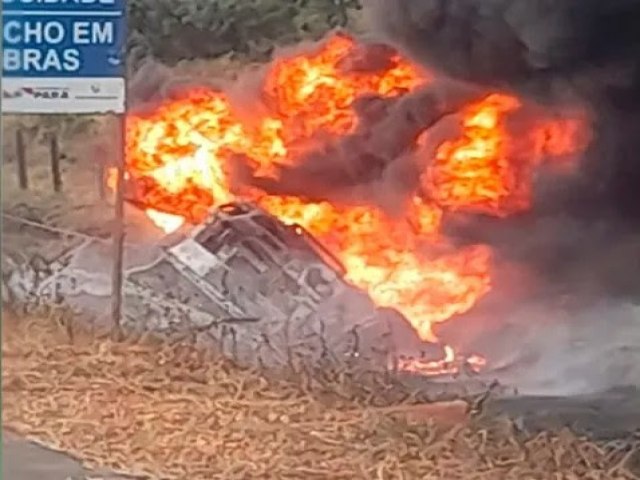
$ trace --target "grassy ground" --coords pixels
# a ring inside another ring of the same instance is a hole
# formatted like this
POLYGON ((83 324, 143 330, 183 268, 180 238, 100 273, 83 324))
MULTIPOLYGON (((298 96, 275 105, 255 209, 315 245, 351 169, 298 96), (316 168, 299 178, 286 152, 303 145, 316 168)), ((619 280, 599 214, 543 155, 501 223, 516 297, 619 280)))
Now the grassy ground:
POLYGON ((3 341, 3 425, 12 431, 80 458, 86 465, 157 478, 194 479, 360 479, 634 479, 625 469, 625 457, 566 432, 541 434, 533 438, 519 438, 508 421, 484 421, 481 426, 466 414, 465 405, 458 402, 428 406, 384 401, 384 386, 369 392, 338 378, 320 383, 319 379, 271 380, 201 354, 186 345, 171 345, 145 340, 118 343, 79 332, 50 317, 20 319, 5 315, 3 341))
POLYGON ((3 115, 2 120, 3 147, 2 204, 3 211, 51 225, 67 228, 87 231, 106 226, 113 216, 112 208, 100 198, 98 183, 100 171, 100 161, 108 161, 110 154, 108 144, 109 132, 113 119, 94 117, 48 116, 19 116, 3 115), (61 156, 62 192, 54 192, 50 156, 50 135, 57 135, 61 156), (22 130, 26 149, 26 159, 28 182, 28 190, 21 189, 18 180, 18 166, 16 148, 16 130, 22 130))

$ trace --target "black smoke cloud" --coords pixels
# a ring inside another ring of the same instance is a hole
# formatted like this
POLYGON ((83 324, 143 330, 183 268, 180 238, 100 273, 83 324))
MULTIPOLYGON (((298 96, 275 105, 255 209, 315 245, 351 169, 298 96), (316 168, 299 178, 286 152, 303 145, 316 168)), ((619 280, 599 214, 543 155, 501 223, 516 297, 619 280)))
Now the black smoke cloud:
POLYGON ((249 184, 271 194, 300 196, 312 200, 326 200, 339 202, 376 205, 392 213, 400 212, 410 197, 420 188, 419 180, 424 167, 414 149, 418 137, 448 116, 454 114, 467 104, 482 98, 487 93, 453 82, 432 84, 398 98, 361 97, 355 107, 358 117, 359 128, 349 136, 328 138, 318 148, 304 155, 295 166, 279 168, 277 179, 252 177, 248 168, 249 176, 239 179, 240 183, 249 184))
POLYGON ((457 331, 466 338, 474 338, 469 326, 478 325, 477 348, 487 353, 492 367, 508 366, 502 378, 529 391, 566 394, 605 389, 618 384, 638 384, 638 315, 637 307, 640 240, 637 227, 640 218, 640 0, 367 0, 365 4, 373 39, 392 44, 432 71, 479 87, 510 92, 546 105, 579 104, 591 110, 596 122, 593 142, 584 159, 580 181, 560 186, 561 194, 547 199, 528 215, 507 221, 472 221, 462 236, 493 245, 502 262, 512 261, 535 279, 529 289, 538 292, 516 301, 505 293, 513 279, 494 278, 494 294, 467 315, 449 323, 451 340, 457 331), (512 324, 512 338, 503 322, 489 333, 486 319, 505 318, 512 324), (547 210, 538 207, 546 202, 547 210))
POLYGON ((588 154, 583 173, 586 178, 573 204, 590 206, 586 210, 601 209, 603 214, 640 222, 640 206, 636 196, 640 183, 640 62, 640 0, 367 0, 365 7, 374 37, 395 45, 426 66, 452 78, 491 88, 514 92, 546 104, 583 103, 595 111, 597 135, 588 154))
POLYGON ((369 0, 365 5, 373 30, 411 54, 419 61, 452 77, 492 87, 513 90, 525 95, 533 95, 539 100, 563 101, 570 94, 595 95, 602 100, 624 94, 626 104, 633 90, 637 94, 640 59, 640 0, 634 0, 400 0, 369 0))

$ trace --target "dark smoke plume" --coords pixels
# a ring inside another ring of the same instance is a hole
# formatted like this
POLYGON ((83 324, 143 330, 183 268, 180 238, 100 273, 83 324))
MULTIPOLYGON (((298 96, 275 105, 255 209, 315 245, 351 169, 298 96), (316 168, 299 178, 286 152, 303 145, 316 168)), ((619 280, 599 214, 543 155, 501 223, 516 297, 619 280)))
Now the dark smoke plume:
POLYGON ((444 118, 457 112, 468 103, 481 99, 486 93, 454 82, 433 84, 399 98, 386 99, 377 97, 360 99, 356 107, 360 126, 352 135, 328 139, 326 144, 307 154, 295 166, 279 168, 277 179, 265 178, 245 178, 240 180, 271 194, 300 196, 312 200, 325 200, 363 204, 374 204, 391 212, 398 211, 419 187, 419 179, 424 166, 420 166, 412 154, 412 148, 420 134, 434 126, 444 118))
POLYGON ((640 181, 640 59, 640 0, 368 0, 365 5, 374 34, 399 47, 423 64, 450 77, 494 89, 514 92, 545 103, 585 102, 596 111, 598 136, 591 150, 586 171, 591 180, 584 185, 585 197, 598 197, 596 204, 606 204, 614 212, 640 221, 640 207, 637 195, 640 181))
POLYGON ((420 61, 452 77, 497 88, 515 90, 521 94, 530 94, 543 99, 564 100, 556 94, 566 95, 568 91, 609 96, 628 90, 637 90, 640 61, 640 0, 372 0, 366 3, 372 23, 394 43, 398 44, 420 61))
MULTIPOLYGON (((505 292, 513 280, 496 278, 495 294, 457 324, 468 339, 475 336, 468 331, 469 325, 481 325, 477 348, 493 355, 488 361, 496 370, 504 363, 504 381, 517 384, 525 391, 567 394, 608 389, 611 385, 638 384, 638 312, 637 308, 640 240, 636 226, 640 219, 640 0, 368 0, 364 3, 375 38, 392 44, 434 72, 487 89, 510 92, 546 105, 577 104, 589 107, 596 121, 594 141, 586 156, 581 178, 561 202, 548 198, 546 211, 537 201, 533 214, 509 221, 472 223, 470 230, 475 240, 492 244, 501 257, 524 267, 536 280, 528 288, 539 292, 517 301, 505 292), (507 319, 489 333, 483 317, 507 319)), ((455 320, 448 325, 454 331, 455 320)))

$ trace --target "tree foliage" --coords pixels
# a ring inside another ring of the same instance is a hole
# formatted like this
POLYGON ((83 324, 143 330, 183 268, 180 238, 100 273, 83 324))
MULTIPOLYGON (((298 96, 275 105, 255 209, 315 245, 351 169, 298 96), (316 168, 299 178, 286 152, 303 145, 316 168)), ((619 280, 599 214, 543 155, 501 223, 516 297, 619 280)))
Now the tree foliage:
POLYGON ((348 28, 353 14, 360 8, 359 0, 135 0, 129 0, 130 37, 129 42, 129 62, 134 65, 144 58, 151 56, 167 64, 173 64, 182 59, 205 58, 214 58, 224 55, 238 56, 250 60, 262 60, 269 57, 275 47, 320 37, 329 30, 339 27, 348 28))

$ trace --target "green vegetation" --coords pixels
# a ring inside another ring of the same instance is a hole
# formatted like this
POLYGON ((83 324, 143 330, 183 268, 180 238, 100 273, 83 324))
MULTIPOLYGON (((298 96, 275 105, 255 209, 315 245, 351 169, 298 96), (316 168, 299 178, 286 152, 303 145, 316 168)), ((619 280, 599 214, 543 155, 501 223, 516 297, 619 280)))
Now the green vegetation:
POLYGON ((359 0, 130 0, 130 26, 129 59, 132 69, 144 58, 151 56, 167 64, 173 64, 183 59, 214 58, 225 55, 252 61, 258 61, 268 59, 275 47, 294 44, 307 39, 317 39, 330 30, 336 28, 353 28, 360 5, 359 0))

